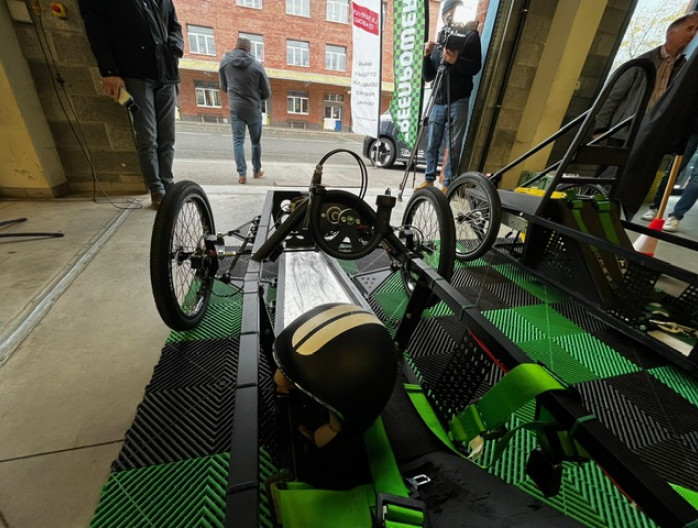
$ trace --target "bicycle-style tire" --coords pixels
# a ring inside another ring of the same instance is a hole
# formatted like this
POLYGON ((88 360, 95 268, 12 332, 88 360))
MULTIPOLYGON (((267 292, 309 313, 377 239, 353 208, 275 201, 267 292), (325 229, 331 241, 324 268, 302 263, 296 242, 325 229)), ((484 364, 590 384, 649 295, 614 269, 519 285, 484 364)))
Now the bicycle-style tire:
POLYGON ((182 180, 171 187, 161 203, 153 227, 150 251, 150 271, 152 292, 158 312, 165 323, 174 330, 183 331, 195 328, 204 316, 207 308, 218 262, 212 263, 209 259, 218 257, 206 256, 204 238, 216 232, 210 204, 205 192, 197 183, 182 180))
POLYGON ((491 249, 498 235, 501 224, 501 201, 497 190, 492 182, 481 174, 476 172, 468 172, 457 177, 452 183, 446 195, 454 221, 456 242, 455 253, 455 258, 460 261, 469 261, 479 258, 491 249))
MULTIPOLYGON (((455 233, 453 222, 446 198, 441 191, 433 187, 427 187, 417 191, 413 194, 405 208, 402 225, 413 232, 413 247, 407 246, 409 250, 414 252, 440 275, 447 280, 451 279, 454 267, 455 233)), ((414 290, 416 279, 407 269, 403 269, 402 274, 404 288, 411 294, 414 290)), ((433 295, 428 303, 430 306, 437 303, 439 299, 433 295)))

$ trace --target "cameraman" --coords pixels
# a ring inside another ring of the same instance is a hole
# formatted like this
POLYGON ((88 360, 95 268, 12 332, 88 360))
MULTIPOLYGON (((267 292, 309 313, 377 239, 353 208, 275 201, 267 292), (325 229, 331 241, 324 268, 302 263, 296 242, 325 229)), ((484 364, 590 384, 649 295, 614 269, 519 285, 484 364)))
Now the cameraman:
MULTIPOLYGON (((440 147, 445 133, 449 153, 443 189, 445 193, 451 182, 451 168, 459 169, 468 115, 469 97, 473 87, 473 77, 481 70, 481 46, 476 20, 454 30, 463 34, 447 36, 445 41, 438 45, 433 41, 428 41, 425 45, 423 70, 425 82, 431 82, 436 78, 439 67, 443 64, 446 68, 442 82, 434 96, 434 104, 429 116, 428 142, 427 146, 425 180, 416 189, 434 185, 436 174, 440 147), (446 126, 450 116, 450 131, 446 126), (458 44, 454 50, 454 42, 458 44)), ((443 4, 442 17, 446 31, 450 28, 453 15, 457 7, 462 5, 462 0, 445 0, 443 4)))

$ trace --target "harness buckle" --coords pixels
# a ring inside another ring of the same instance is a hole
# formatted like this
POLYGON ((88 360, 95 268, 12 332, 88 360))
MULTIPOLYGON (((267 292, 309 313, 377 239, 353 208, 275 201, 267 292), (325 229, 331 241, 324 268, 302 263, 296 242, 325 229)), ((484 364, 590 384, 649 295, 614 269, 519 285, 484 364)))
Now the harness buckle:
POLYGON ((387 493, 378 493, 376 497, 376 519, 375 528, 386 528, 388 522, 398 522, 407 526, 413 526, 416 528, 429 528, 428 515, 426 505, 423 501, 387 493))

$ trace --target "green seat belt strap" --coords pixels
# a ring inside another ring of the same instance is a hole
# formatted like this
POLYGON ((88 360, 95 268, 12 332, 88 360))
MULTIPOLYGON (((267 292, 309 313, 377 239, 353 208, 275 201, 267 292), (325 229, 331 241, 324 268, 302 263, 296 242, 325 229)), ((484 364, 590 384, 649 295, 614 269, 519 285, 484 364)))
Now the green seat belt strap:
POLYGON ((611 209, 611 203, 609 199, 604 197, 601 194, 593 197, 594 206, 599 213, 599 219, 603 230, 608 240, 613 243, 619 243, 618 235, 614 228, 610 215, 611 209))
POLYGON ((424 504, 409 499, 409 491, 404 482, 393 453, 382 421, 380 416, 364 434, 364 442, 366 449, 374 486, 377 494, 376 511, 376 517, 382 520, 384 527, 391 528, 423 527, 425 523, 424 504))
POLYGON ((283 528, 324 528, 329 525, 338 528, 372 528, 374 524, 370 509, 376 507, 376 516, 385 528, 420 528, 425 526, 425 515, 424 504, 409 498, 409 490, 405 485, 389 443, 382 420, 379 417, 364 435, 364 441, 373 482, 348 490, 320 490, 299 482, 287 482, 284 487, 276 487, 274 492, 281 514, 283 528))
POLYGON ((517 366, 508 373, 477 402, 469 405, 458 415, 451 419, 449 424, 452 438, 456 441, 469 442, 477 437, 500 428, 512 413, 540 394, 554 390, 567 390, 563 384, 541 365, 530 363, 526 363, 517 366))

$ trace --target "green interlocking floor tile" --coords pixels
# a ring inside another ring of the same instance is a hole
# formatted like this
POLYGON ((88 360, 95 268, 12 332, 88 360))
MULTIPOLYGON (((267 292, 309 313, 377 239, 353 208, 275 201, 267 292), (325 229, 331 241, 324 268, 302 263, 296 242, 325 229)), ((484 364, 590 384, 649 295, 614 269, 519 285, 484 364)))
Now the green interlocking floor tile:
POLYGON ((569 352, 550 339, 541 339, 543 340, 526 341, 518 343, 521 348, 532 360, 541 362, 567 383, 572 385, 587 381, 599 379, 599 376, 595 374, 576 359, 571 356, 569 352))
POLYGON ((676 368, 672 366, 665 366, 648 370, 649 373, 661 381, 694 405, 698 408, 698 380, 680 371, 676 368))
POLYGON ((471 261, 462 261, 456 260, 455 263, 454 269, 463 268, 477 267, 486 266, 490 264, 481 258, 479 258, 471 261))
POLYGON ((337 261, 344 272, 351 277, 352 276, 360 272, 357 262, 353 260, 344 260, 338 259, 337 261))
POLYGON ((172 331, 167 339, 166 343, 194 340, 215 339, 225 339, 239 335, 240 331, 242 313, 241 309, 243 296, 238 288, 226 284, 215 279, 206 312, 202 320, 195 329, 188 331, 172 331))
POLYGON ((698 510, 698 492, 675 484, 670 484, 673 489, 680 495, 688 502, 698 510))
POLYGON ((588 369, 601 378, 605 378, 627 374, 640 371, 640 367, 623 357, 615 350, 594 337, 584 333, 562 336, 553 338, 555 342, 588 369))
POLYGON ((126 471, 112 473, 103 488, 99 503, 90 525, 91 528, 124 527, 134 528, 159 526, 171 528, 208 527, 223 527, 225 520, 226 497, 229 467, 229 454, 211 456, 126 471))
POLYGON ((569 295, 554 287, 546 284, 520 268, 513 264, 501 264, 491 266, 500 273, 544 302, 550 304, 557 302, 561 302, 568 299, 569 295))
POLYGON ((584 330, 556 311, 546 304, 541 304, 537 305, 533 305, 517 307, 513 309, 545 334, 550 337, 582 333, 584 330))
POLYGON ((482 314, 515 343, 527 341, 540 340, 545 338, 545 334, 542 332, 513 309, 496 310, 486 311, 482 314))

